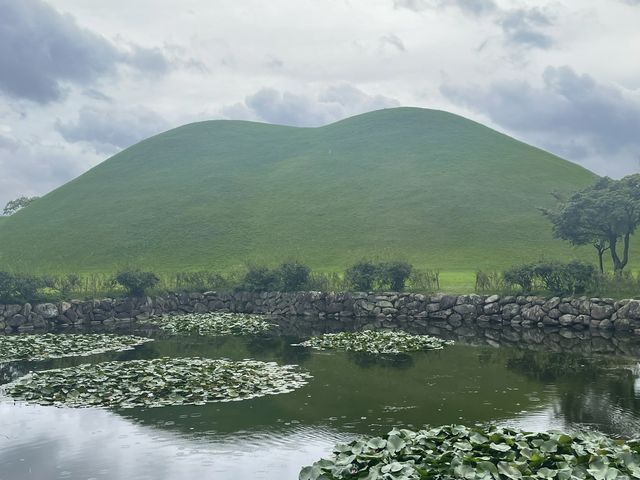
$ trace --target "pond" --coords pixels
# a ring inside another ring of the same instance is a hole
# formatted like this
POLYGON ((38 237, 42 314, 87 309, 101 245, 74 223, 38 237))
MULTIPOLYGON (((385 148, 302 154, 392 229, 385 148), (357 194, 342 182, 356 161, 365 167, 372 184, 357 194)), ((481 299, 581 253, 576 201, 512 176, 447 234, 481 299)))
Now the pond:
POLYGON ((417 428, 427 424, 496 424, 534 430, 591 428, 616 436, 636 436, 640 429, 640 371, 637 366, 638 339, 621 337, 573 338, 556 331, 537 333, 540 342, 500 344, 499 335, 489 338, 483 331, 472 332, 441 350, 382 357, 351 353, 313 350, 290 345, 322 331, 335 331, 340 325, 305 324, 303 319, 282 319, 280 333, 267 337, 174 337, 146 327, 133 327, 125 333, 153 336, 156 340, 139 346, 134 350, 35 362, 16 362, 0 366, 1 384, 31 371, 71 366, 89 362, 177 357, 253 359, 298 365, 313 376, 309 383, 293 392, 237 402, 191 406, 123 409, 75 408, 28 405, 5 398, 0 400, 0 480, 82 479, 173 480, 197 478, 226 479, 296 479, 300 468, 328 455, 336 442, 350 440, 360 434, 382 435, 395 426, 417 428))

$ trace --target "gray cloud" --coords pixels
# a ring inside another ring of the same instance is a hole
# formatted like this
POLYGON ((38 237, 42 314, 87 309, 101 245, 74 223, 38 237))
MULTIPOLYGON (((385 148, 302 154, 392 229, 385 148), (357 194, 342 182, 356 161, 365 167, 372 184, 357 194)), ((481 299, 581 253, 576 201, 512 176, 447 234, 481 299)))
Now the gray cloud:
POLYGON ((534 47, 546 49, 552 46, 554 42, 552 37, 545 30, 553 25, 551 17, 539 8, 527 8, 503 9, 497 6, 493 0, 394 0, 394 7, 407 9, 419 12, 428 9, 455 7, 467 14, 476 17, 484 17, 489 16, 502 30, 505 42, 508 44, 527 47, 534 47))
POLYGON ((532 87, 527 81, 494 83, 487 88, 459 87, 448 84, 441 86, 441 92, 452 101, 486 115, 498 125, 567 158, 586 163, 597 170, 603 171, 607 169, 611 175, 637 167, 637 162, 640 158, 640 136, 637 129, 640 124, 640 101, 619 88, 599 83, 587 75, 579 75, 568 66, 558 67, 548 67, 543 73, 543 87, 532 87), (619 164, 611 165, 614 161, 619 164))
POLYGON ((382 47, 388 46, 392 48, 401 52, 406 52, 406 47, 402 41, 397 35, 393 34, 388 34, 380 37, 380 42, 382 47))
POLYGON ((499 22, 503 30, 506 42, 531 47, 536 47, 544 49, 551 47, 553 43, 553 38, 544 30, 553 24, 551 18, 541 10, 537 8, 525 9, 521 8, 504 12, 499 22))
POLYGON ((449 7, 456 7, 466 13, 477 15, 481 15, 494 12, 497 8, 496 4, 491 0, 394 0, 394 4, 395 8, 404 8, 416 11, 423 11, 430 8, 449 7))
POLYGON ((167 70, 167 65, 160 50, 131 46, 130 51, 122 50, 103 37, 79 26, 71 15, 60 13, 41 0, 0 0, 0 90, 9 95, 42 103, 58 100, 64 95, 67 84, 88 85, 100 77, 114 72, 118 64, 126 64, 138 69, 157 72, 167 70))
POLYGON ((53 189, 77 176, 95 163, 90 160, 86 154, 75 152, 61 145, 41 144, 14 140, 8 145, 0 143, 0 172, 7 172, 0 175, 0 205, 4 206, 9 200, 25 195, 29 196, 40 195, 53 189))
POLYGON ((244 102, 225 107, 222 114, 227 118, 265 121, 270 123, 299 126, 320 126, 356 114, 379 109, 399 106, 399 102, 394 99, 379 95, 370 95, 351 85, 344 84, 329 87, 316 96, 308 96, 279 91, 275 89, 264 88, 253 94, 246 97, 244 102))
POLYGON ((156 113, 141 107, 129 109, 116 109, 88 107, 83 107, 79 112, 77 121, 64 123, 60 121, 56 121, 56 129, 67 141, 72 143, 83 142, 91 145, 97 153, 111 154, 118 150, 132 145, 150 136, 161 132, 169 128, 168 123, 156 113))

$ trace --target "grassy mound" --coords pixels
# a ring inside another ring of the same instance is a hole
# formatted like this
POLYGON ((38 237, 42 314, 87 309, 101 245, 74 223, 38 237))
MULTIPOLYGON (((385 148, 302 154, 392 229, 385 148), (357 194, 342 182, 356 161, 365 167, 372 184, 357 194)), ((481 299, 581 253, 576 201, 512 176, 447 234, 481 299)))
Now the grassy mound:
POLYGON ((523 261, 575 255, 569 247, 551 237, 551 229, 536 208, 552 205, 551 191, 573 192, 592 182, 595 176, 585 169, 464 118, 446 112, 414 108, 398 108, 367 113, 319 128, 298 128, 237 121, 213 121, 190 124, 147 139, 118 154, 4 221, 0 229, 0 264, 25 271, 74 272, 112 271, 130 263, 161 272, 203 268, 229 270, 248 261, 270 265, 294 256, 317 270, 339 270, 364 257, 403 258, 419 267, 464 272, 482 268, 499 268, 523 261))

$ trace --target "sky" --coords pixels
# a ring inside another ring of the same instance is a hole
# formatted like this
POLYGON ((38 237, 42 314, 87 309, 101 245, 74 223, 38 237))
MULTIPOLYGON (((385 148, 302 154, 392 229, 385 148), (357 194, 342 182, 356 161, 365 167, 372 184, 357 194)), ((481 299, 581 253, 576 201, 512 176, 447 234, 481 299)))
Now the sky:
POLYGON ((300 126, 317 126, 371 110, 400 106, 415 106, 445 110, 465 116, 582 165, 600 174, 617 178, 640 170, 640 0, 270 0, 0 0, 0 206, 19 196, 42 195, 72 179, 121 150, 149 136, 186 123, 211 119, 241 119, 300 126))

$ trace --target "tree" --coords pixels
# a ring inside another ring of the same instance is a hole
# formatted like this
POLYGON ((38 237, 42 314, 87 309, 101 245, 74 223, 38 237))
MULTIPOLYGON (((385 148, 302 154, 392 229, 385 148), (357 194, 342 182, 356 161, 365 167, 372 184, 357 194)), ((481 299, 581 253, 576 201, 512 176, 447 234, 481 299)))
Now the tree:
POLYGON ((597 180, 593 185, 573 194, 567 200, 561 201, 558 210, 543 210, 543 214, 552 222, 554 236, 576 245, 592 245, 598 253, 600 271, 604 271, 603 256, 606 251, 610 252, 614 270, 618 275, 629 262, 630 237, 635 231, 640 223, 640 174, 634 174, 617 181, 606 177, 597 180), (617 248, 622 241, 622 254, 617 248))
POLYGON ((9 216, 26 207, 39 198, 38 196, 30 197, 22 196, 18 198, 10 201, 9 201, 4 208, 3 213, 4 216, 9 216))

